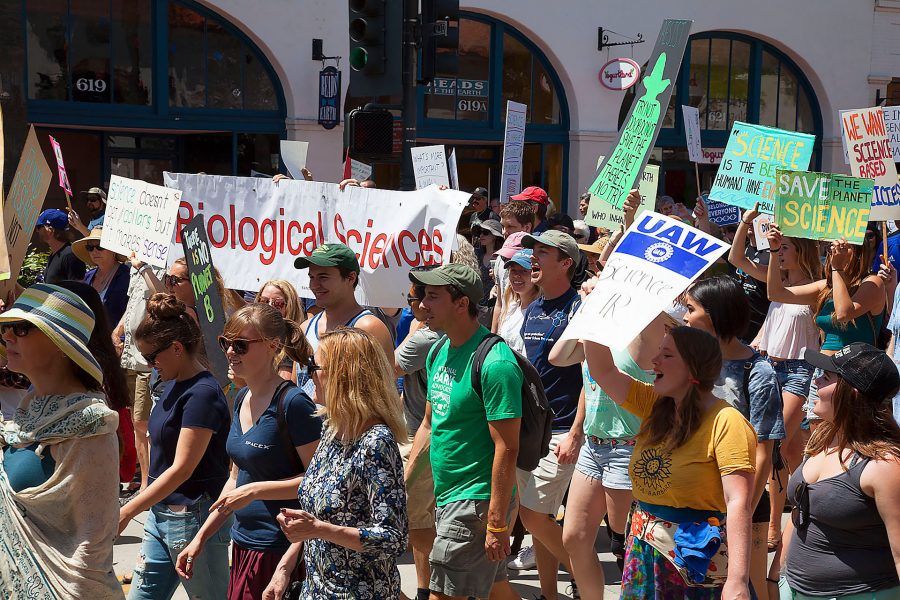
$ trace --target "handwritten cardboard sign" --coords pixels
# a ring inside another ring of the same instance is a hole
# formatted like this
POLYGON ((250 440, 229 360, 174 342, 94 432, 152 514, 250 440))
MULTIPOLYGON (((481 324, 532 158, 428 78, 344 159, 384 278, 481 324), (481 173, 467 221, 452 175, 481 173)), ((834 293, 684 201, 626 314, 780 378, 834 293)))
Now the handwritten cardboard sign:
POLYGON ((132 252, 145 263, 158 267, 165 267, 181 200, 181 191, 113 175, 111 178, 101 242, 101 247, 129 257, 132 252))
POLYGON ((422 189, 431 185, 442 185, 450 187, 450 180, 448 174, 444 145, 418 146, 410 149, 417 190, 422 189))
POLYGON ((522 189, 522 161, 524 149, 527 105, 509 100, 507 103, 506 124, 504 138, 504 151, 500 185, 500 203, 507 203, 510 196, 518 194, 522 189))
POLYGON ((699 108, 682 105, 683 118, 689 159, 695 163, 703 163, 704 159, 701 140, 701 132, 699 118, 699 108))
POLYGON ((878 221, 900 219, 900 183, 885 123, 885 114, 879 106, 872 108, 841 111, 842 136, 846 143, 849 157, 851 174, 855 177, 874 179, 874 184, 870 219, 878 221))
POLYGON ((784 235, 819 240, 832 241, 844 238, 851 243, 860 244, 864 242, 866 229, 869 219, 874 184, 872 180, 827 173, 778 170, 777 177, 775 219, 784 235))
POLYGON ((60 144, 58 142, 53 136, 49 136, 51 146, 54 152, 57 164, 58 172, 59 185, 67 193, 68 197, 73 195, 72 187, 68 179, 63 157, 60 144))
MULTIPOLYGON (((593 202, 594 196, 584 221, 589 225, 614 230, 625 224, 623 208, 618 209, 600 200, 593 202)), ((638 187, 641 197, 641 204, 636 212, 635 219, 646 210, 654 209, 659 180, 659 166, 647 164, 643 172, 638 187)), ((602 163, 604 156, 599 156, 598 165, 602 163)))

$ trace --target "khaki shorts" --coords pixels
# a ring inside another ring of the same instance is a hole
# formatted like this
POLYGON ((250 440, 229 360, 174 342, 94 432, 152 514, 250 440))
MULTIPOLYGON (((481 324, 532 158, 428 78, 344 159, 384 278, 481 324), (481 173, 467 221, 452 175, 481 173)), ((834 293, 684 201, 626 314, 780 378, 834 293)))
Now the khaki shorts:
POLYGON ((145 421, 149 421, 152 404, 149 385, 150 372, 142 372, 131 370, 126 370, 126 377, 129 394, 133 402, 132 413, 132 420, 138 422, 145 421))
MULTIPOLYGON (((434 528, 435 524, 435 505, 434 482, 430 459, 430 443, 422 451, 414 462, 409 478, 405 481, 407 496, 407 509, 409 526, 410 530, 434 528)), ((412 448, 412 442, 399 445, 405 471, 408 465, 412 448)))
POLYGON ((569 432, 553 433, 551 440, 548 454, 540 460, 538 467, 530 473, 517 468, 516 473, 521 506, 541 514, 556 515, 561 505, 575 470, 576 464, 560 465, 557 460, 555 450, 559 443, 567 436, 569 432))

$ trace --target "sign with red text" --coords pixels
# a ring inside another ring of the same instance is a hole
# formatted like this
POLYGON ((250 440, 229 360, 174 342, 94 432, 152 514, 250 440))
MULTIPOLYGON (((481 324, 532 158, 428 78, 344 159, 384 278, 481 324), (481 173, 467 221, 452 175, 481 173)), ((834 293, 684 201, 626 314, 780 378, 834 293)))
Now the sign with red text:
POLYGON ((599 75, 599 79, 602 85, 608 89, 616 91, 621 91, 626 90, 635 85, 638 81, 640 77, 640 66, 633 60, 626 58, 617 58, 609 61, 601 68, 599 75))
MULTIPOLYGON (((128 257, 133 253, 142 261, 156 267, 166 267, 182 193, 177 190, 119 176, 111 175, 105 218, 101 238, 101 247, 128 257)), ((248 178, 252 181, 263 181, 258 178, 248 178)))
POLYGON ((873 179, 874 183, 870 220, 879 221, 900 219, 900 183, 885 124, 885 114, 879 106, 873 108, 841 111, 842 136, 845 141, 849 158, 851 174, 855 177, 873 179))
POLYGON ((58 170, 59 186, 70 196, 74 195, 68 179, 60 144, 58 142, 53 136, 49 136, 50 143, 56 159, 58 170))
MULTIPOLYGON (((294 268, 296 257, 310 255, 318 246, 327 242, 345 243, 357 253, 362 269, 356 298, 364 305, 398 308, 406 303, 409 270, 415 266, 443 264, 449 260, 457 223, 470 195, 452 190, 440 190, 434 186, 412 192, 400 192, 349 186, 343 192, 333 183, 285 180, 275 184, 270 180, 248 178, 164 173, 166 185, 182 191, 177 232, 199 213, 204 215, 212 258, 229 289, 257 290, 268 279, 286 279, 292 282, 302 297, 312 298, 307 271, 294 268)), ((170 264, 182 248, 177 234, 169 258, 170 264)))

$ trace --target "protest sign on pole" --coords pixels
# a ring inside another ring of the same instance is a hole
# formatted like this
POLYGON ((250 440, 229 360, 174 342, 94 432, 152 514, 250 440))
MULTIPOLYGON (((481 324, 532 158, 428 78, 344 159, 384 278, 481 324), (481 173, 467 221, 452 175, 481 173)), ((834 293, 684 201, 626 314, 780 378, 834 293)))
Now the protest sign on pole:
POLYGON ((774 213, 775 187, 775 171, 779 168, 793 170, 807 170, 811 158, 815 139, 812 135, 735 121, 720 165, 709 194, 711 199, 750 210, 758 202, 760 212, 770 214, 774 213))
MULTIPOLYGON (((593 195, 592 202, 589 206, 585 221, 589 225, 614 230, 625 223, 624 218, 624 209, 617 209, 600 200, 593 204, 593 195)), ((641 204, 636 213, 635 218, 646 210, 652 210, 655 206, 659 177, 659 166, 647 164, 643 172, 638 187, 641 197, 641 204)), ((602 163, 604 156, 599 156, 598 165, 602 163)))
MULTIPOLYGON (((439 265, 448 261, 459 218, 469 199, 469 194, 434 187, 408 192, 350 187, 341 192, 336 184, 290 180, 275 184, 270 180, 230 177, 164 173, 166 185, 183 191, 176 233, 197 214, 204 214, 214 261, 229 288, 254 290, 270 279, 289 279, 302 297, 312 298, 307 271, 294 269, 296 257, 309 255, 320 245, 327 242, 345 243, 357 253, 362 271, 356 298, 366 306, 399 307, 406 303, 409 270, 414 266, 439 265)), ((169 258, 170 264, 181 250, 180 236, 175 239, 169 258)))
POLYGON ((508 100, 506 116, 503 159, 500 184, 500 202, 505 203, 509 201, 509 197, 520 193, 522 189, 521 173, 526 123, 527 105, 508 100))
POLYGON ((297 179, 305 179, 302 172, 306 166, 308 150, 308 142, 303 141, 285 140, 280 140, 280 146, 281 158, 292 178, 297 179))
POLYGON ((773 215, 763 213, 755 217, 752 223, 755 239, 755 245, 758 251, 768 250, 770 247, 767 236, 768 229, 773 220, 773 215))
MULTIPOLYGON (((7 280, 10 278, 10 256, 5 235, 0 240, 0 281, 7 280)), ((3 188, 3 173, 5 166, 5 153, 4 144, 0 142, 0 196, 2 196, 3 188)), ((2 110, 0 110, 0 140, 4 140, 3 133, 3 125, 2 110)), ((4 215, 0 212, 0 231, 6 231, 4 224, 4 215)))
MULTIPOLYGON (((174 189, 113 175, 110 182, 106 211, 100 246, 128 257, 133 253, 142 261, 156 267, 166 267, 182 193, 174 189)), ((246 178, 258 184, 264 179, 246 178)))
POLYGON ((417 189, 422 189, 431 185, 442 185, 450 187, 445 150, 443 145, 434 145, 430 146, 410 147, 412 162, 417 189))
POLYGON ((704 161, 701 139, 701 132, 699 118, 699 108, 682 105, 683 118, 689 159, 695 163, 700 163, 704 161))
POLYGON ((870 219, 879 221, 900 219, 900 183, 885 124, 885 113, 878 107, 863 109, 843 111, 841 115, 842 135, 845 139, 849 157, 851 174, 855 177, 874 179, 874 184, 870 219))
POLYGON ((455 190, 459 190, 459 181, 457 161, 455 148, 453 148, 448 159, 448 168, 450 184, 450 187, 455 190))
POLYGON ((741 216, 741 210, 735 206, 726 204, 713 200, 706 200, 708 213, 708 221, 720 227, 739 223, 741 216))
POLYGON ((800 171, 777 170, 775 219, 783 235, 819 240, 832 241, 844 238, 850 243, 860 244, 864 243, 866 229, 869 219, 873 193, 873 180, 835 174, 800 171))
POLYGON ((895 163, 900 161, 900 106, 884 106, 882 109, 884 113, 885 126, 886 134, 890 141, 892 153, 895 163))
POLYGON ((629 192, 644 169, 659 132, 681 63, 693 21, 666 19, 663 23, 648 65, 648 71, 640 85, 644 91, 631 106, 612 151, 598 171, 589 191, 597 200, 621 209, 629 192))
POLYGON ((223 330, 226 320, 222 298, 216 285, 210 247, 203 215, 199 213, 181 229, 181 241, 190 282, 196 301, 196 310, 210 369, 220 385, 224 388, 230 383, 228 376, 228 361, 217 340, 223 330))
POLYGON ((373 169, 371 165, 349 158, 350 168, 350 177, 360 182, 368 180, 372 177, 373 169))
POLYGON ((71 199, 73 192, 67 174, 60 145, 56 139, 51 135, 49 138, 55 157, 57 163, 59 184, 66 194, 67 205, 69 210, 72 211, 71 199))
POLYGON ((13 288, 24 261, 29 243, 33 235, 36 222, 52 179, 52 171, 42 152, 33 125, 29 130, 19 162, 3 207, 3 221, 5 225, 6 241, 10 266, 10 280, 0 282, 0 291, 4 300, 13 288))
POLYGON ((600 274, 598 283, 562 335, 562 339, 586 339, 617 349, 623 349, 661 312, 672 305, 673 301, 704 271, 730 248, 727 244, 682 222, 647 210, 627 231, 600 274))

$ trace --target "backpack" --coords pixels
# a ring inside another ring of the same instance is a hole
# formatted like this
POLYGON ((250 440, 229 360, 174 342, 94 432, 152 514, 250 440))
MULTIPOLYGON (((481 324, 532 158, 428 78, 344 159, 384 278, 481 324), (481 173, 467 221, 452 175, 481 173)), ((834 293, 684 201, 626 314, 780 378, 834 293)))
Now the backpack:
MULTIPOLYGON (((285 455, 293 467, 296 474, 300 474, 304 473, 306 469, 301 459, 297 453, 289 433, 285 417, 285 408, 284 403, 287 393, 292 387, 296 387, 291 381, 283 381, 277 386, 273 395, 276 399, 276 422, 278 434, 285 452, 285 455)), ((249 389, 246 387, 239 391, 235 399, 236 408, 235 411, 239 415, 240 407, 249 389)))
MULTIPOLYGON (((552 435, 552 429, 554 414, 547 399, 539 373, 527 358, 510 348, 523 375, 521 391, 522 401, 522 414, 520 428, 519 450, 517 458, 517 467, 528 472, 533 471, 538 465, 541 459, 549 453, 549 446, 552 435)), ((487 355, 496 344, 505 342, 498 334, 488 334, 479 344, 474 353, 471 375, 471 385, 477 396, 482 397, 482 386, 481 373, 487 355)), ((448 338, 444 335, 435 345, 429 358, 428 367, 432 366, 434 358, 448 338)))

